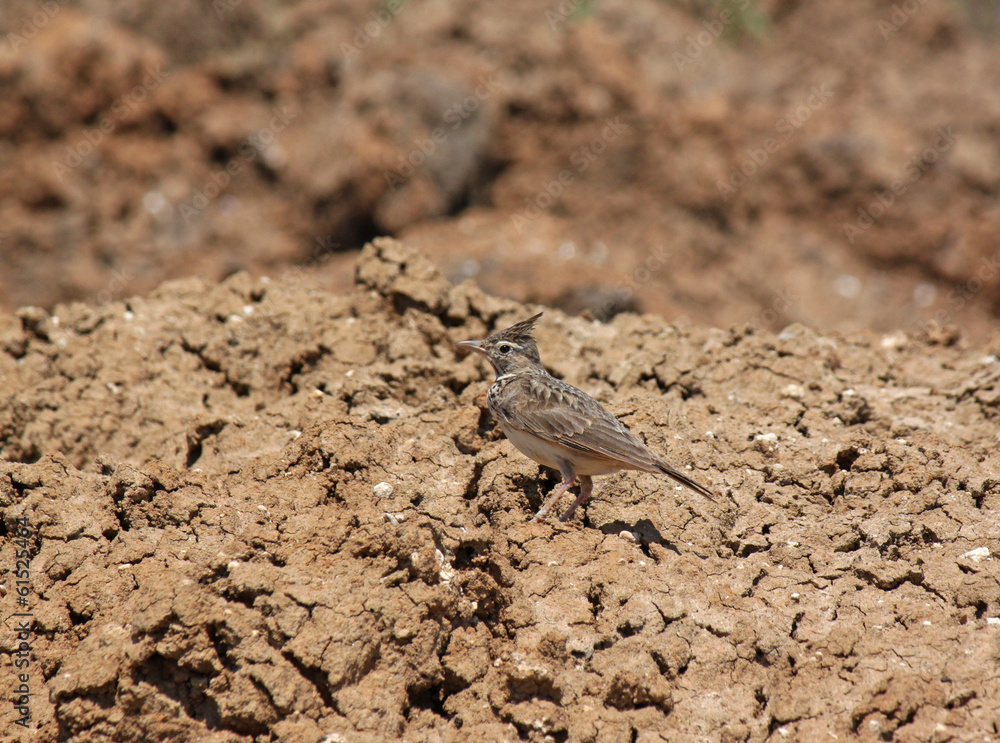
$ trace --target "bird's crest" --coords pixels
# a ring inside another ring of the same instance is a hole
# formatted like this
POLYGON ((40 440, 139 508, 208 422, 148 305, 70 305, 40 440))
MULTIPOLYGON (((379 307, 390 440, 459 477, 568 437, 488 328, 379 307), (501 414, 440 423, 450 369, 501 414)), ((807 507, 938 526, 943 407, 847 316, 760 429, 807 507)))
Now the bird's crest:
POLYGON ((527 347, 535 343, 533 332, 534 325, 544 312, 540 312, 535 315, 525 320, 519 322, 505 329, 498 331, 490 336, 486 341, 493 345, 502 340, 508 341, 522 347, 527 347))

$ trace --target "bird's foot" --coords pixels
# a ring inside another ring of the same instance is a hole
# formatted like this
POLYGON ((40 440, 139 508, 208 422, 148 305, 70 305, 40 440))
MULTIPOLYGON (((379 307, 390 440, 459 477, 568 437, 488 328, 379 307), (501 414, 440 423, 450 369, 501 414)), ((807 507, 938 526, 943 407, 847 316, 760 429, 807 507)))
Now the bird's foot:
POLYGON ((543 505, 531 520, 532 523, 538 523, 545 520, 551 508, 566 491, 575 484, 577 478, 573 477, 568 480, 564 481, 561 485, 543 505))
POLYGON ((566 512, 560 517, 560 521, 564 523, 570 519, 577 508, 582 504, 592 495, 593 487, 593 482, 591 477, 587 476, 580 476, 581 489, 578 497, 566 512))

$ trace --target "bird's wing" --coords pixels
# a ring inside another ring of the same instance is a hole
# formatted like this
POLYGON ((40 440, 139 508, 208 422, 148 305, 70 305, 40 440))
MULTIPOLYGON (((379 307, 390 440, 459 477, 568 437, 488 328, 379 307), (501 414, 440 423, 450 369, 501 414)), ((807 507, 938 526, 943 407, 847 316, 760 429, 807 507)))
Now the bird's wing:
POLYGON ((532 375, 516 381, 520 389, 511 384, 498 407, 505 425, 592 456, 620 462, 622 466, 649 471, 659 471, 656 458, 620 421, 609 413, 595 400, 585 393, 566 383, 549 376, 532 375))

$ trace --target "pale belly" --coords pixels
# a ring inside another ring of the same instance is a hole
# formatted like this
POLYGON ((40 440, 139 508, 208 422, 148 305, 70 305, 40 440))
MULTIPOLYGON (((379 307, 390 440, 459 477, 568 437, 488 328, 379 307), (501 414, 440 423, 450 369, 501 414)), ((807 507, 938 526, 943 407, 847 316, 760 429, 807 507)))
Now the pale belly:
POLYGON ((580 452, 548 442, 531 434, 501 425, 502 430, 513 445, 523 454, 542 465, 562 472, 567 463, 575 475, 600 475, 618 471, 624 468, 621 462, 590 456, 580 452))

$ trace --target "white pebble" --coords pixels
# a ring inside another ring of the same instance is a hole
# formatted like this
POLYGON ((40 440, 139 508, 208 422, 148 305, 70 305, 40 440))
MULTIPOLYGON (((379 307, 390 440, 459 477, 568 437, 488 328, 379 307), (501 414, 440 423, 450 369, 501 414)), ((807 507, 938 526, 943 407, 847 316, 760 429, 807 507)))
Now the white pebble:
POLYGON ((991 554, 989 549, 986 547, 978 547, 963 554, 962 558, 977 562, 989 558, 991 554))
POLYGON ((800 385, 792 383, 788 385, 781 390, 781 396, 792 399, 799 400, 803 399, 805 395, 805 389, 800 385))
POLYGON ((895 334, 883 336, 881 340, 881 347, 884 349, 897 349, 905 347, 908 343, 908 339, 905 333, 900 332, 895 334))
POLYGON ((393 493, 393 487, 390 483, 382 481, 377 484, 373 487, 373 492, 376 497, 381 498, 390 497, 393 493))

